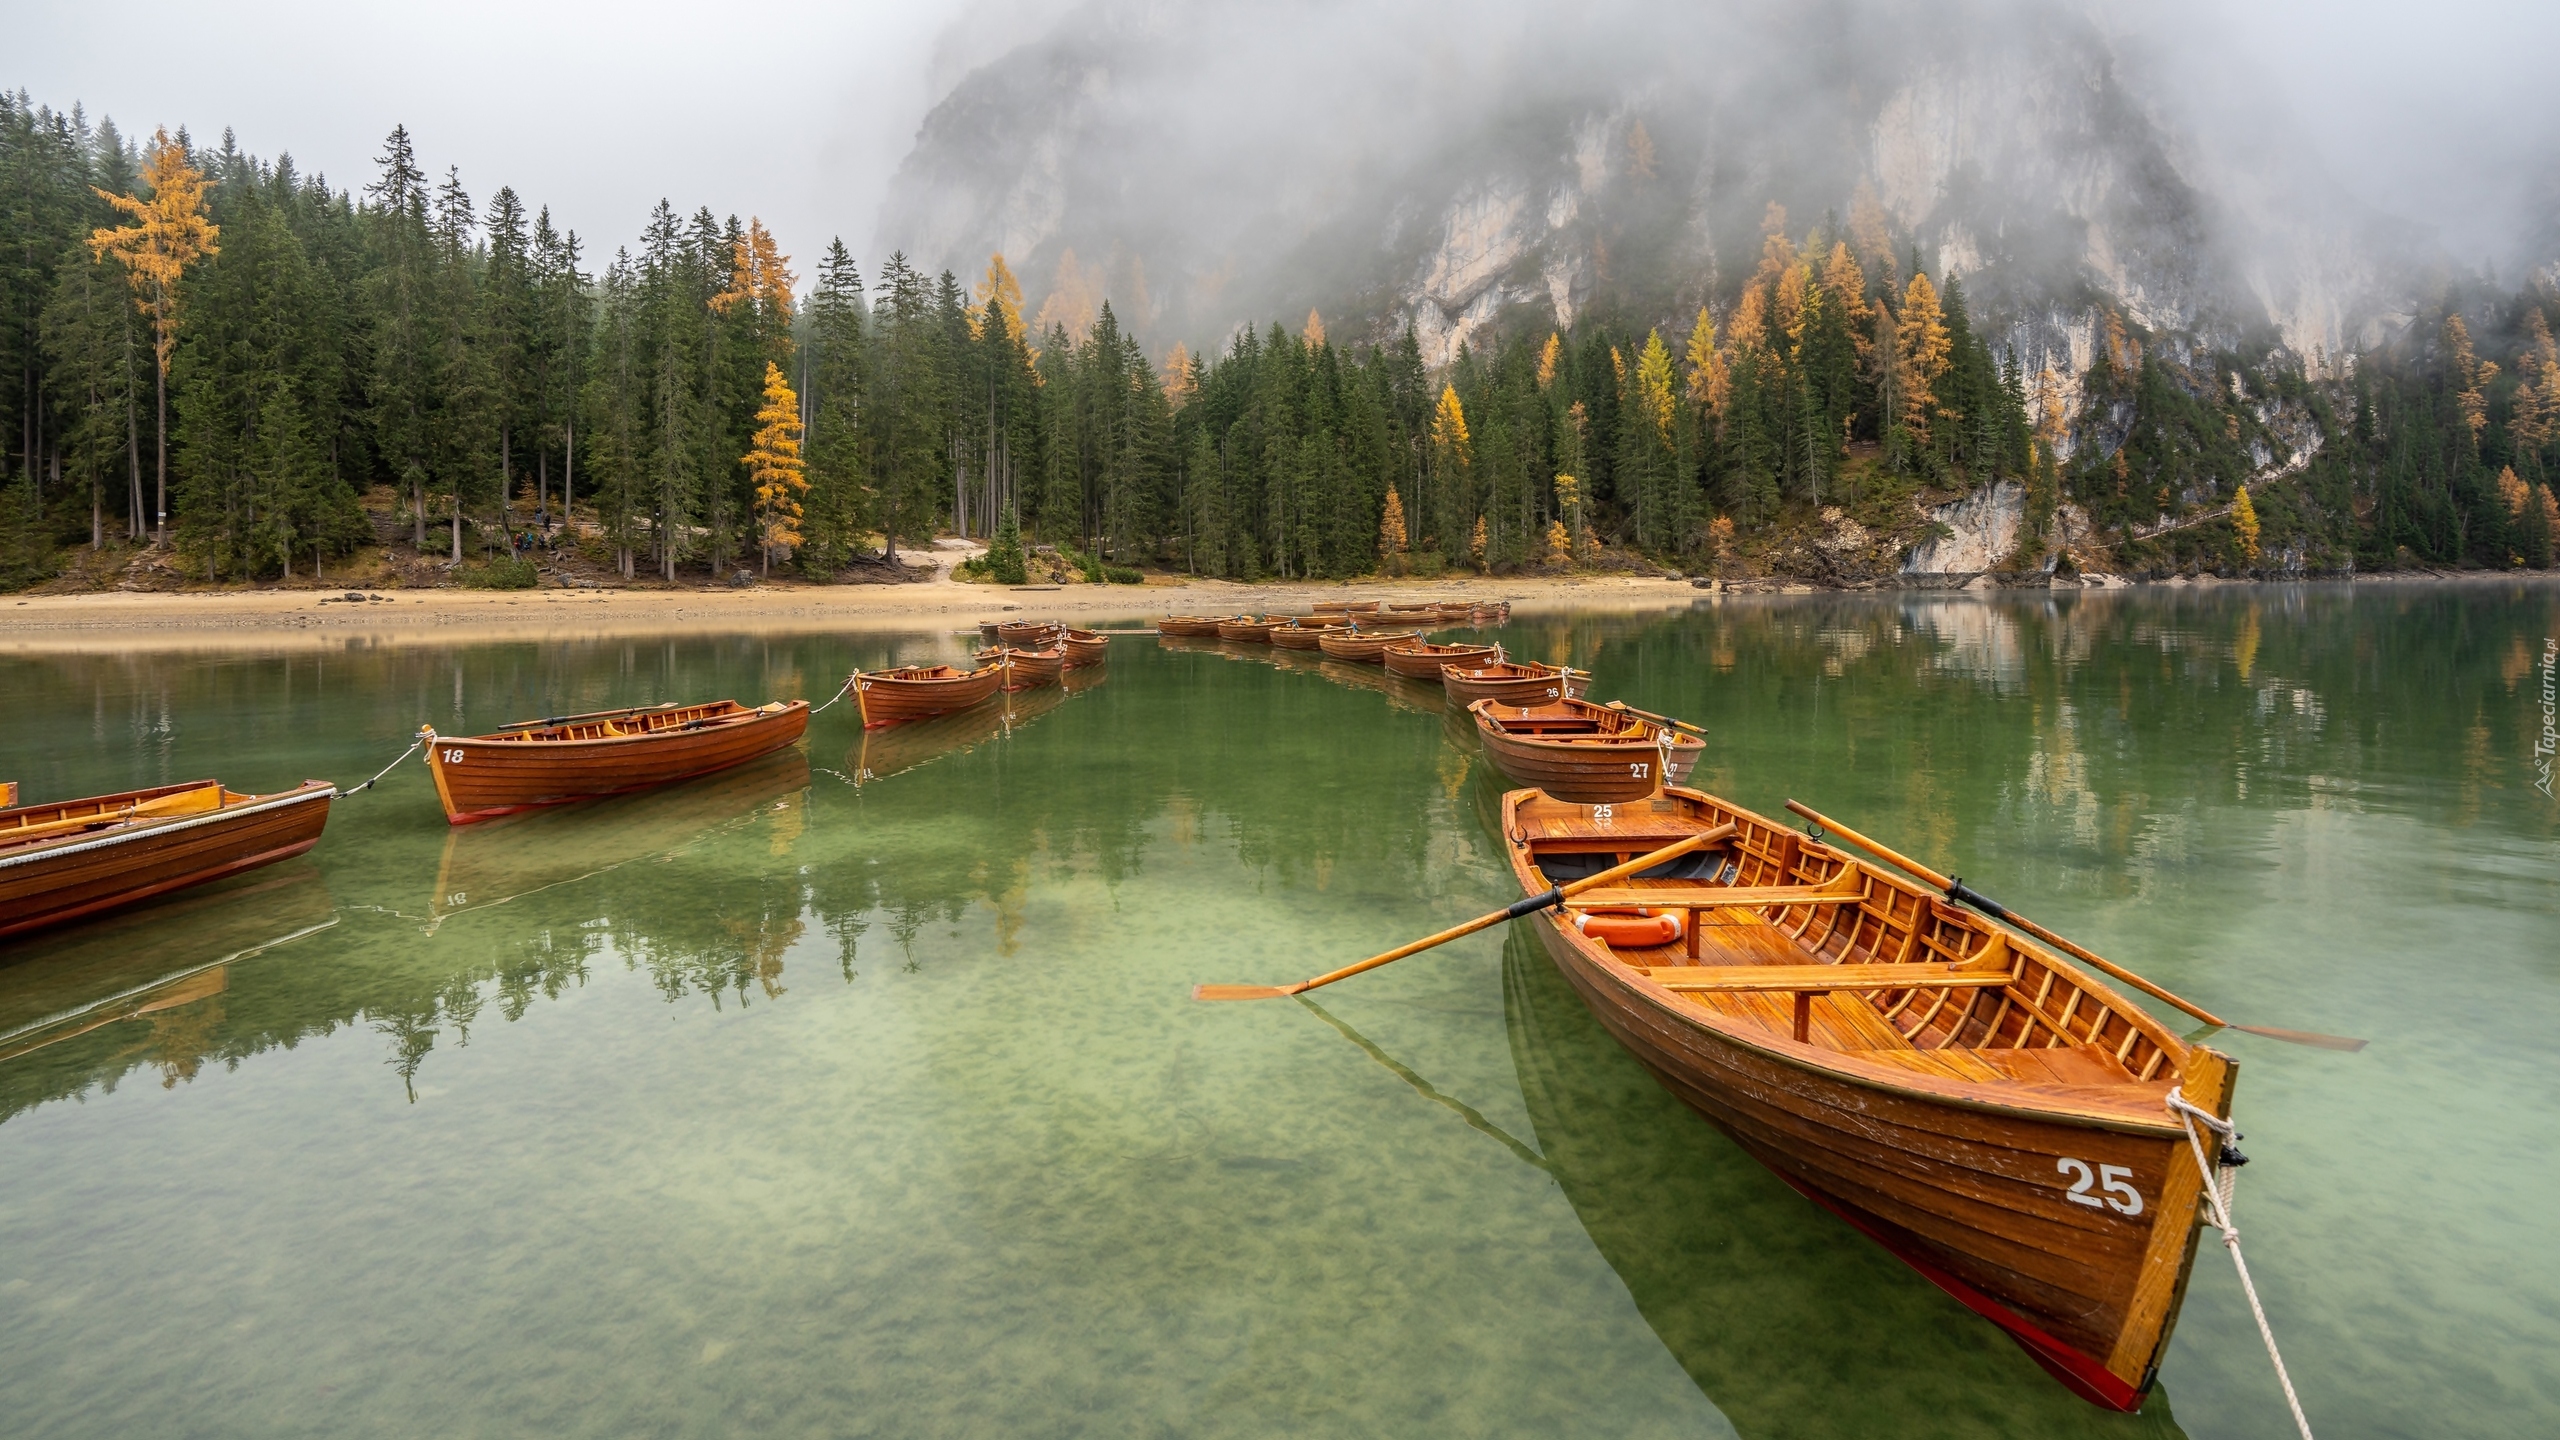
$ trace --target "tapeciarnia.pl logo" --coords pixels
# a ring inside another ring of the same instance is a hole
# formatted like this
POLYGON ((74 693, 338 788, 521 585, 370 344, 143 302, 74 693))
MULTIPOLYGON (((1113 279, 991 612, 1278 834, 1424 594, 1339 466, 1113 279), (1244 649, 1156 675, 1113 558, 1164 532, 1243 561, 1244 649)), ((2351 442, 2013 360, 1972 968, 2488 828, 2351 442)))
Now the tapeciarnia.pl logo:
POLYGON ((2539 676, 2540 732, 2534 749, 2535 787, 2548 798, 2554 797, 2554 751, 2560 751, 2560 638, 2546 637, 2545 647, 2538 666, 2539 676))

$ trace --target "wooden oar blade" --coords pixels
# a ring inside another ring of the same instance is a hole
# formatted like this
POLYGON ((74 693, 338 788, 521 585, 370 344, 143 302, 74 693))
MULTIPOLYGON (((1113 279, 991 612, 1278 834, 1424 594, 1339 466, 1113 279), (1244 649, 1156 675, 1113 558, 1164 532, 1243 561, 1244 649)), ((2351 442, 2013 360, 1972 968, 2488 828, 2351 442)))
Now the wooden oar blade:
POLYGON ((2347 1052, 2361 1051, 2369 1043, 2365 1040, 2282 1028, 2243 1025, 2230 1027, 2248 1033, 2302 1045, 2347 1052))
POLYGON ((1193 987, 1192 998, 1196 1001, 1238 1001, 1283 998, 1296 992, 1293 986, 1198 984, 1193 987))

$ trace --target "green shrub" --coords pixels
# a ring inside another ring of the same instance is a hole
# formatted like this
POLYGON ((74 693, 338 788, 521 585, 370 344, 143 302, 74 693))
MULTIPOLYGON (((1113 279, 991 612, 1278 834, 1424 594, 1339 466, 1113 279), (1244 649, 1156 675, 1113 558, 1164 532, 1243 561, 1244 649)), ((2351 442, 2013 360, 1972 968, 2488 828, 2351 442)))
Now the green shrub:
POLYGON ((1142 584, 1144 579, 1143 574, 1135 568, 1105 565, 1101 567, 1101 577, 1109 584, 1135 585, 1142 584))
POLYGON ((463 565, 456 573, 457 583, 466 588, 501 590, 535 589, 539 582, 538 568, 530 558, 492 559, 484 563, 463 565))

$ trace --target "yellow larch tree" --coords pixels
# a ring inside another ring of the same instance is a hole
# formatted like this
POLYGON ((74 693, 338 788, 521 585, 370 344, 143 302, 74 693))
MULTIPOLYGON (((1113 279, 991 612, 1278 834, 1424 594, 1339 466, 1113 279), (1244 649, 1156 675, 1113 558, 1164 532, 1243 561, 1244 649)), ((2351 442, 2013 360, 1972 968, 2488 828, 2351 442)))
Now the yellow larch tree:
POLYGON ((113 257, 125 270, 139 309, 153 323, 156 384, 157 480, 155 543, 165 542, 167 510, 167 384, 169 364, 181 326, 180 280, 188 265, 218 256, 219 228, 208 219, 206 176, 190 164, 183 148, 162 128, 155 131, 143 173, 150 199, 94 191, 134 223, 119 227, 98 227, 87 240, 95 262, 113 257))
POLYGON ((2539 304, 2527 308, 2525 345, 2518 359, 2521 383, 2514 396, 2509 431, 2522 449, 2534 452, 2549 442, 2560 425, 2560 353, 2539 304))
POLYGON ((1387 492, 1378 541, 1379 554, 1392 574, 1401 570, 1402 557, 1410 546, 1401 494, 1391 485, 1387 492))
POLYGON ((1195 381, 1190 353, 1182 342, 1176 341, 1166 356, 1161 369, 1164 391, 1169 408, 1178 410, 1194 396, 1195 381))
POLYGON ((1538 387, 1543 391, 1551 389, 1556 375, 1561 356, 1561 343, 1560 332, 1552 331, 1541 349, 1536 374, 1538 387))
POLYGON ((1311 307, 1301 333, 1302 340, 1310 349, 1319 348, 1325 344, 1325 329, 1319 313, 1316 309, 1311 307))
POLYGON ((725 314, 743 311, 751 317, 768 363, 788 362, 791 352, 795 277, 788 268, 788 258, 779 251, 777 242, 758 217, 751 217, 748 232, 732 243, 732 272, 726 287, 709 301, 713 311, 725 314))
POLYGON ((1871 316, 1865 293, 1865 276, 1845 243, 1835 241, 1821 273, 1821 285, 1831 304, 1837 307, 1851 335, 1859 361, 1864 362, 1872 343, 1869 333, 1871 316))
POLYGON ((1689 367, 1687 394, 1689 401, 1710 418, 1721 417, 1730 389, 1730 377, 1716 344, 1716 329, 1709 310, 1702 306, 1688 340, 1685 356, 1689 367))
POLYGON ((1665 445, 1672 444, 1676 418, 1672 360, 1657 330, 1649 331, 1647 341, 1639 356, 1636 379, 1636 398, 1640 412, 1652 422, 1665 445))
POLYGON ((1767 308, 1763 290, 1755 286, 1745 290, 1727 325, 1727 349, 1736 362, 1763 348, 1766 342, 1767 308))
POLYGON ((2246 486, 2241 484, 2236 490, 2232 513, 2233 528, 2244 565, 2255 566, 2260 554, 2260 523, 2246 486))
POLYGON ((1904 293, 1897 324, 1896 382, 1905 427, 1925 443, 1932 417, 1936 414, 1935 385, 1948 369, 1952 345, 1936 290, 1924 272, 1915 271, 1904 293))
POLYGON ((1470 558, 1480 571, 1486 569, 1488 534, 1486 518, 1480 514, 1476 517, 1472 531, 1469 547, 1470 558))
POLYGON ((2516 474, 2512 466, 2502 467, 2496 483, 2501 503, 2511 519, 2521 520, 2532 497, 2529 490, 2516 474))
POLYGON ((1080 341, 1097 319, 1102 297, 1103 275, 1099 268, 1089 269, 1081 266, 1072 248, 1062 250, 1053 287, 1034 318, 1033 327, 1045 335, 1053 326, 1063 326, 1070 341, 1080 341))
POLYGON ((1008 340, 1018 343, 1023 339, 1025 324, 1022 312, 1023 296, 1019 283, 1010 270, 1001 252, 991 253, 987 273, 975 292, 981 312, 998 317, 1008 340))
POLYGON ((802 496, 809 487, 801 451, 802 432, 798 399, 780 368, 769 361, 766 367, 763 403, 756 416, 758 427, 742 463, 747 465, 754 490, 765 572, 769 574, 774 553, 777 548, 794 549, 801 545, 802 496))
POLYGON ((1801 341, 1807 320, 1809 287, 1812 279, 1810 266, 1800 260, 1783 271, 1773 289, 1773 307, 1777 328, 1786 336, 1788 352, 1792 354, 1801 341))
POLYGON ((2475 444, 2486 426, 2486 391, 2500 371, 2495 362, 2483 362, 2478 359, 2462 317, 2458 313, 2448 315, 2442 330, 2442 340, 2448 371, 2459 385, 2456 401, 2475 444))

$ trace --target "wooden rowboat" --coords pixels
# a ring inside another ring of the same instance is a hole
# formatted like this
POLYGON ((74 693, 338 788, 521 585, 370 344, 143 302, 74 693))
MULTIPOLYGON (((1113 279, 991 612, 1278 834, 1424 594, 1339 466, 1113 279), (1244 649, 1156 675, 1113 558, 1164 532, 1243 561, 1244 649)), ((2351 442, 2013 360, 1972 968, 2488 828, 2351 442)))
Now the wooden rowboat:
POLYGON ((1286 649, 1316 650, 1322 636, 1348 623, 1345 617, 1321 616, 1301 617, 1273 627, 1268 633, 1269 644, 1286 649))
POLYGON ((1494 766, 1517 783, 1536 787, 1561 800, 1584 804, 1619 803, 1643 799, 1665 784, 1683 781, 1704 749, 1700 739, 1609 706, 1571 699, 1532 706, 1507 706, 1488 700, 1469 705, 1485 752, 1494 766))
POLYGON ((1070 628, 1063 631, 1063 645, 1066 669, 1075 669, 1107 663, 1109 642, 1107 637, 1096 631, 1070 628))
POLYGON ((1014 730, 1063 703, 1067 696, 1063 686, 1051 686, 1019 695, 1003 695, 997 703, 868 732, 846 755, 846 770, 857 787, 914 769, 944 756, 966 752, 987 741, 1010 735, 1014 730))
POLYGON ((1643 808, 1574 805, 1525 789, 1503 797, 1503 831, 1517 882, 1530 895, 1704 830, 1735 826, 1733 839, 1621 886, 1587 892, 1532 921, 1542 946, 1597 1019, 1669 1089, 1770 1169, 2001 1328, 2076 1394, 2114 1410, 2135 1410, 2152 1384, 2180 1307, 2198 1235, 2203 1179, 2169 1093, 2227 1120, 2237 1069, 2226 1055, 2184 1042, 2129 999, 2041 947, 1894 875, 1697 790, 1669 789, 1643 808), (1595 932, 1636 929, 1638 906, 1678 920, 1677 937, 1633 936, 1615 944, 1595 932))
POLYGON ((1269 644, 1269 632, 1277 622, 1273 619, 1244 616, 1219 622, 1215 631, 1222 640, 1245 643, 1269 644))
POLYGON ((876 672, 854 672, 851 681, 866 730, 966 709, 983 702, 998 693, 1005 680, 1003 669, 992 665, 965 671, 949 665, 900 667, 876 672))
POLYGON ((996 627, 996 641, 1005 646, 1032 649, 1046 648, 1060 636, 1063 628, 1055 622, 1043 621, 1018 621, 1014 622, 1000 622, 996 627))
POLYGON ((331 783, 312 779, 289 791, 261 795, 232 792, 210 779, 45 805, 0 808, 0 938, 80 919, 300 855, 318 841, 337 791, 331 783))
POLYGON ((1589 673, 1535 662, 1498 662, 1471 666, 1449 665, 1442 670, 1442 682, 1449 697, 1462 705, 1488 699, 1510 707, 1553 703, 1587 694, 1589 673))
POLYGON ((804 732, 811 707, 803 699, 750 708, 722 700, 689 706, 676 704, 520 722, 501 731, 474 737, 444 737, 422 728, 430 772, 450 824, 466 824, 536 807, 641 790, 723 770, 797 741, 804 732))
POLYGON ((1055 647, 1033 650, 1008 647, 999 650, 979 652, 975 657, 980 666, 999 666, 1006 672, 1002 688, 1008 691, 1020 691, 1056 683, 1064 669, 1065 651, 1055 647))
POLYGON ((1190 616, 1168 616, 1156 623, 1159 636, 1174 637, 1216 638, 1221 621, 1217 618, 1190 616))
POLYGON ((1319 648, 1329 657, 1358 663, 1379 664, 1386 648, 1391 645, 1419 640, 1419 635, 1410 630, 1390 630, 1368 631, 1353 629, 1329 632, 1320 637, 1319 648))
POLYGON ((1493 657, 1496 649, 1490 645, 1458 644, 1436 644, 1418 640, 1386 648, 1381 657, 1388 671, 1410 678, 1439 682, 1444 666, 1468 664, 1493 657))

